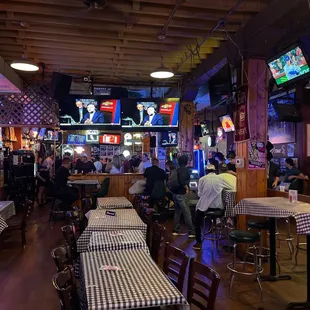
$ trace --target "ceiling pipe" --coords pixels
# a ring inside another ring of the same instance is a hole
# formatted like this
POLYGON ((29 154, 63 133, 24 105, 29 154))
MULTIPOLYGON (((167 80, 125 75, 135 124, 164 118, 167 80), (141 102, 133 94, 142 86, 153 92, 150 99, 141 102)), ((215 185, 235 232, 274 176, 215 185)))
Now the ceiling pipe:
POLYGON ((218 22, 216 26, 214 26, 211 30, 204 38, 196 47, 193 51, 190 51, 189 55, 177 66, 176 70, 179 70, 183 65, 186 62, 194 55, 198 52, 200 48, 209 38, 213 33, 215 31, 222 25, 225 25, 226 21, 226 18, 237 10, 238 8, 245 0, 239 0, 236 4, 236 5, 231 8, 230 11, 225 14, 218 22))
POLYGON ((178 9, 185 0, 178 0, 172 11, 168 17, 168 18, 158 37, 159 40, 164 40, 166 37, 166 33, 170 23, 173 17, 178 9))

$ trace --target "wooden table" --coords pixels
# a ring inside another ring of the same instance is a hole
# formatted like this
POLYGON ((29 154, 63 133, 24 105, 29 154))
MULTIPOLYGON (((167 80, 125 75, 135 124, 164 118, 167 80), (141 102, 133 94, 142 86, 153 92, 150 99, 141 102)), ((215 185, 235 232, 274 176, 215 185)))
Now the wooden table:
POLYGON ((276 275, 276 218, 281 218, 294 217, 296 221, 297 234, 302 234, 307 235, 307 298, 306 302, 290 303, 286 309, 298 309, 303 306, 306 309, 310 308, 310 204, 302 202, 292 203, 286 198, 280 197, 267 197, 263 198, 250 198, 241 200, 235 208, 235 214, 240 215, 248 215, 269 217, 270 223, 270 274, 266 277, 262 278, 269 281, 286 280, 291 279, 291 277, 287 275, 276 275))

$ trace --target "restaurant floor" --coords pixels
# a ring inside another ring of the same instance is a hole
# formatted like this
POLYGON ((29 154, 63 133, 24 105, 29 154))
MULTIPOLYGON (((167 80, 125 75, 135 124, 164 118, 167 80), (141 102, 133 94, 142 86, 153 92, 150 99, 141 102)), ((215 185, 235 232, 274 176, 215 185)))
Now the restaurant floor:
MULTIPOLYGON (((48 222, 48 209, 42 209, 36 208, 29 223, 27 231, 27 247, 22 251, 20 244, 20 234, 14 235, 1 245, 0 256, 0 310, 35 310, 39 309, 50 310, 58 310, 60 307, 56 293, 53 288, 51 281, 52 276, 55 272, 55 267, 50 255, 52 249, 63 243, 63 239, 60 230, 62 223, 57 223, 51 228, 48 222)), ((211 252, 211 243, 204 241, 203 250, 195 253, 192 248, 193 240, 189 240, 185 237, 173 238, 173 244, 185 249, 187 253, 215 269, 221 276, 221 282, 216 304, 216 309, 247 310, 257 309, 272 310, 284 310, 287 303, 294 301, 303 301, 306 296, 306 276, 305 265, 306 257, 303 251, 299 252, 299 263, 296 268, 293 261, 289 260, 288 249, 284 242, 278 250, 282 272, 291 274, 293 278, 291 281, 282 281, 274 283, 263 283, 264 297, 264 302, 260 303, 257 283, 250 279, 235 278, 233 299, 229 299, 229 274, 226 267, 227 262, 231 261, 231 254, 222 250, 211 252)))

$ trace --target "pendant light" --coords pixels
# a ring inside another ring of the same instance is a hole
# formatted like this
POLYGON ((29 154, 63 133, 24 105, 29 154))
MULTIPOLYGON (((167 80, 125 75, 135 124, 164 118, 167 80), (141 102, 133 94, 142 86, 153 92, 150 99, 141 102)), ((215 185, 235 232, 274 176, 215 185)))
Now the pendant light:
POLYGON ((21 59, 13 61, 10 66, 14 69, 16 70, 28 72, 34 72, 39 70, 39 66, 35 63, 27 59, 25 45, 24 47, 24 52, 21 59))
POLYGON ((161 58, 162 62, 161 66, 152 71, 153 72, 149 75, 152 77, 158 79, 165 79, 170 78, 174 76, 174 74, 171 69, 166 68, 163 64, 163 55, 161 55, 161 58))

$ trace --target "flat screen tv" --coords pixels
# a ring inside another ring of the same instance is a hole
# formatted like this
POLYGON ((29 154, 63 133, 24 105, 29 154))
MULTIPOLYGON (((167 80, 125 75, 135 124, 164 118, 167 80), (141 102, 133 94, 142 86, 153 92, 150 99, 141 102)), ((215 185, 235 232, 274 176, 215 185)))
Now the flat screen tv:
POLYGON ((93 128, 106 126, 107 127, 116 126, 120 126, 120 99, 100 99, 103 98, 99 96, 85 97, 76 97, 70 96, 68 99, 59 103, 60 117, 60 126, 75 126, 93 128))
POLYGON ((280 54, 268 60, 268 65, 270 69, 272 75, 275 81, 278 86, 282 86, 296 80, 306 76, 306 75, 310 75, 310 69, 304 53, 299 45, 294 45, 294 46, 284 51, 280 54))
POLYGON ((119 145, 121 140, 121 135, 117 134, 104 134, 99 136, 99 143, 102 144, 108 144, 119 145))
POLYGON ((178 128, 179 122, 179 99, 174 98, 164 99, 125 99, 121 100, 121 121, 122 127, 128 130, 132 129, 134 131, 164 131, 170 128, 178 128))
POLYGON ((176 132, 172 132, 168 131, 170 132, 163 132, 162 134, 161 145, 164 147, 177 146, 178 144, 178 133, 176 132))
POLYGON ((223 130, 226 132, 230 132, 235 131, 235 127, 231 117, 230 115, 224 115, 219 118, 222 125, 223 130))
POLYGON ((44 141, 54 141, 54 137, 56 142, 57 141, 58 141, 59 138, 58 131, 48 130, 45 133, 44 137, 44 141))
POLYGON ((85 145, 86 143, 86 137, 85 135, 81 135, 69 134, 68 137, 67 144, 70 145, 85 145))
POLYGON ((43 140, 44 136, 45 136, 46 128, 41 128, 37 137, 38 140, 43 140))
POLYGON ((210 134, 210 128, 209 130, 210 123, 205 122, 200 124, 201 130, 201 134, 202 136, 206 136, 210 134))

